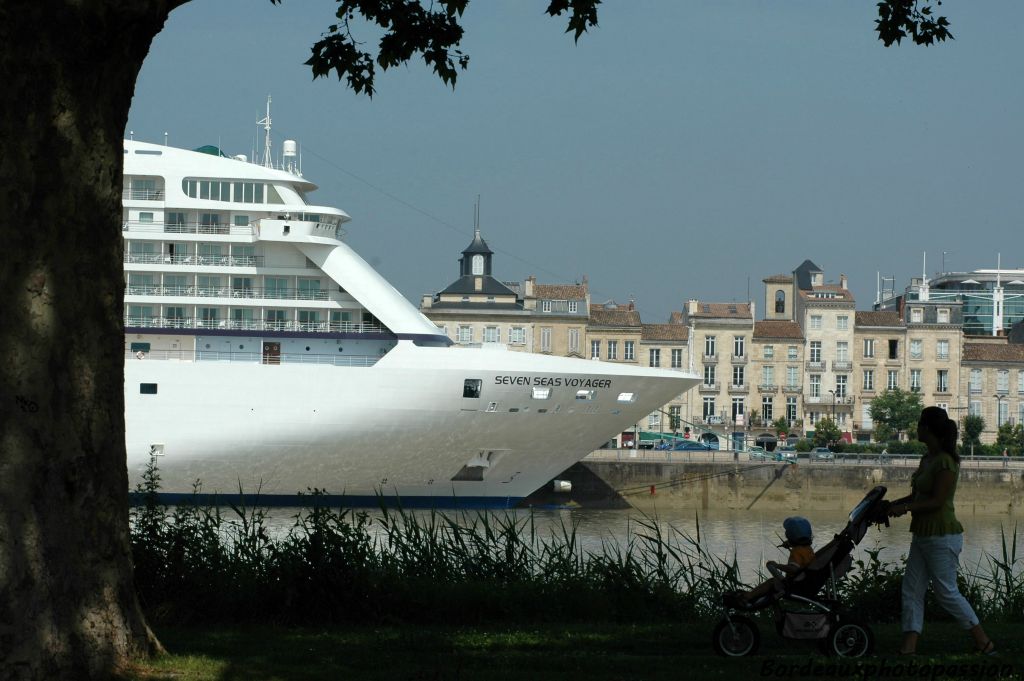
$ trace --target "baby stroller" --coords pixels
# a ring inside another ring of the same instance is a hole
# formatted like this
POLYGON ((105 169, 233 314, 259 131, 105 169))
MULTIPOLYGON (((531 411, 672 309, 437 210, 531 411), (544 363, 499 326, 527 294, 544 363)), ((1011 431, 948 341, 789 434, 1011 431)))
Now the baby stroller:
POLYGON ((788 575, 776 569, 772 571, 779 584, 773 592, 747 603, 738 598, 739 592, 729 592, 723 595, 724 618, 714 629, 712 642, 716 652, 722 655, 737 657, 754 654, 760 644, 760 634, 754 620, 737 613, 773 608, 776 628, 781 637, 791 639, 818 640, 828 654, 854 658, 869 654, 873 644, 873 634, 867 626, 844 613, 836 597, 836 583, 852 566, 852 551, 873 524, 888 524, 888 501, 883 500, 887 487, 877 486, 869 492, 850 514, 846 527, 827 544, 815 552, 814 560, 801 571, 788 575))

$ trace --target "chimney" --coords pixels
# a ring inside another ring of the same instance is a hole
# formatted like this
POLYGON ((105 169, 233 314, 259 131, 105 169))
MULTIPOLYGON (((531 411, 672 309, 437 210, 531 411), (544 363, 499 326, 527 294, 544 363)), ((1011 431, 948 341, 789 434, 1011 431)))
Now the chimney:
POLYGON ((630 300, 627 308, 630 312, 635 310, 635 305, 633 300, 630 300))
POLYGON ((844 289, 848 289, 848 280, 846 275, 841 273, 840 278, 840 287, 844 289))
POLYGON ((530 298, 534 297, 534 288, 536 280, 534 275, 529 275, 526 279, 524 283, 524 298, 530 298))
POLYGON ((421 309, 426 309, 432 307, 432 303, 433 297, 431 294, 424 294, 421 299, 421 309))
POLYGON ((686 307, 686 311, 688 316, 693 316, 697 314, 698 308, 698 301, 695 299, 688 299, 686 307))

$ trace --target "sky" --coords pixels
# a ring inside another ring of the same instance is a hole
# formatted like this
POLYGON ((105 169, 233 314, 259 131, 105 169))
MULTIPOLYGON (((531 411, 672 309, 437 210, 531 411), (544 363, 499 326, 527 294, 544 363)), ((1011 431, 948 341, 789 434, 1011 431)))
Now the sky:
MULTIPOLYGON (((374 98, 355 94, 335 78, 313 80, 305 62, 311 46, 335 19, 331 0, 195 0, 174 11, 142 67, 126 130, 136 139, 189 148, 218 143, 228 154, 252 153, 268 95, 272 95, 273 147, 279 153, 283 139, 297 139, 302 149, 304 176, 321 187, 309 200, 341 208, 352 216, 346 241, 411 301, 444 288, 458 276, 457 258, 472 238, 474 205, 479 194, 482 235, 494 251, 494 276, 512 282, 533 274, 542 283, 570 283, 588 276, 593 302, 635 300, 645 323, 663 322, 689 298, 719 302, 755 300, 761 317, 764 276, 792 270, 809 258, 835 282, 846 273, 860 309, 871 309, 878 275, 895 277, 897 291, 921 274, 926 252, 928 273, 995 267, 998 252, 1004 267, 1024 267, 1022 164, 1024 157, 1024 2, 943 2, 956 40, 928 48, 911 44, 885 49, 874 34, 875 3, 808 0, 607 0, 600 8, 600 25, 574 43, 562 20, 546 17, 547 0, 472 0, 465 14, 463 49, 471 57, 453 92, 419 61, 378 74, 374 98)), ((373 43, 374 31, 356 26, 356 35, 373 43)))

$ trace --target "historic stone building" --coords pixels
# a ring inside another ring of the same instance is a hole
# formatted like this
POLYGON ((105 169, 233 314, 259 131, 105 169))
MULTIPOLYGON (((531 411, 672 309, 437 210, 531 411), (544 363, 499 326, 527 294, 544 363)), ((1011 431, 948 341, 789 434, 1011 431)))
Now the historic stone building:
POLYGON ((969 414, 981 416, 986 423, 981 437, 982 441, 990 443, 995 441, 999 426, 1006 423, 1024 423, 1024 343, 1010 343, 1004 336, 982 342, 976 338, 968 338, 964 345, 961 366, 961 385, 965 387, 967 410, 969 414))
POLYGON ((503 343, 513 350, 583 357, 589 305, 589 294, 586 279, 581 284, 559 285, 537 284, 533 276, 522 282, 501 282, 492 275, 493 253, 477 230, 472 241, 459 258, 459 277, 441 292, 422 296, 420 310, 444 331, 447 336, 458 344, 503 343))
POLYGON ((775 432, 770 425, 780 418, 785 418, 789 424, 791 432, 799 436, 802 428, 802 399, 804 368, 804 339, 799 325, 791 320, 763 320, 754 323, 752 342, 753 349, 751 363, 753 378, 756 382, 756 402, 752 407, 756 435, 755 440, 765 443, 774 441, 775 432))
MULTIPOLYGON (((665 368, 681 371, 689 371, 692 360, 688 341, 689 329, 685 324, 641 324, 640 353, 641 363, 647 366, 665 368)), ((692 396, 694 390, 681 394, 664 406, 658 413, 650 415, 648 419, 648 429, 669 433, 683 432, 689 423, 693 423, 692 396)))
POLYGON ((673 315, 673 319, 690 328, 689 341, 694 357, 694 369, 703 379, 697 389, 698 395, 691 398, 693 414, 692 421, 718 428, 734 440, 745 439, 750 420, 752 385, 756 378, 752 375, 751 358, 754 324, 754 307, 752 303, 712 303, 689 299, 681 313, 673 315))

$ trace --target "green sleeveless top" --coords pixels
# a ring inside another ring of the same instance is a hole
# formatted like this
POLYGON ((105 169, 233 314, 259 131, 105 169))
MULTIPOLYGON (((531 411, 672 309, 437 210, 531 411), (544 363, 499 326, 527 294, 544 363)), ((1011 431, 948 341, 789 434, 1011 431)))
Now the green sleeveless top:
POLYGON ((943 470, 951 470, 954 476, 953 486, 947 499, 940 508, 929 511, 913 511, 910 532, 920 536, 931 536, 963 533, 963 528, 955 516, 954 499, 958 478, 959 468, 952 456, 948 452, 929 457, 923 457, 917 471, 913 474, 911 483, 914 503, 932 498, 936 475, 943 470))

